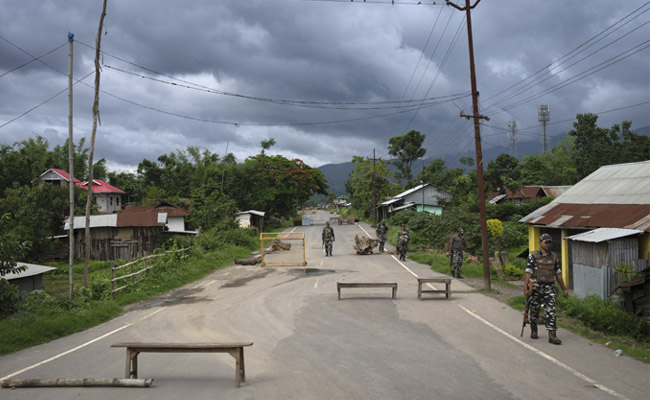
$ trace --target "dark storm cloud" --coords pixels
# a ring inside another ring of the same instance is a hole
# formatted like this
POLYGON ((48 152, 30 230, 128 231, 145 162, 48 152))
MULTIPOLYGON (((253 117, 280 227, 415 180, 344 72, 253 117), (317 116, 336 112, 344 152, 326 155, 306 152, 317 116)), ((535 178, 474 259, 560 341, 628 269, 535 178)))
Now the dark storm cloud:
MULTIPOLYGON (((196 1, 181 4, 176 1, 109 1, 102 46, 104 51, 100 103, 102 124, 98 131, 96 157, 107 158, 110 168, 134 168, 144 157, 154 161, 160 155, 195 145, 222 155, 227 148, 240 160, 259 151, 261 141, 273 137, 278 144, 270 151, 302 159, 312 165, 348 161, 354 155, 371 155, 373 147, 385 157, 388 138, 416 128, 427 135, 427 157, 473 150, 472 123, 459 117, 460 109, 471 112, 471 99, 467 97, 417 112, 395 114, 404 109, 342 110, 281 105, 187 89, 181 81, 174 86, 121 72, 117 69, 172 82, 172 78, 144 71, 139 65, 207 88, 258 97, 307 101, 356 102, 396 100, 470 93, 466 28, 462 25, 463 13, 447 7, 347 3, 282 0, 196 1)), ((554 75, 538 86, 530 86, 522 96, 498 102, 493 96, 546 66, 642 5, 643 1, 535 2, 483 0, 472 13, 477 72, 481 106, 493 119, 483 127, 485 146, 505 144, 507 121, 514 118, 523 129, 519 140, 539 140, 537 104, 551 105, 551 122, 571 118, 581 112, 599 112, 648 101, 650 51, 646 49, 598 73, 518 106, 517 101, 541 92, 648 39, 648 6, 633 21, 566 63, 565 67, 619 37, 618 41, 565 71, 553 66, 546 69, 554 75)), ((36 61, 0 78, 0 126, 67 88, 68 51, 65 39, 68 31, 75 32, 75 78, 93 72, 94 44, 102 1, 68 1, 4 0, 0 5, 0 35, 36 57, 65 45, 42 59, 47 65, 36 61)), ((54 146, 67 138, 67 93, 62 94, 0 129, 0 142, 9 144, 38 134, 46 137, 54 146)), ((79 84, 75 85, 75 137, 91 137, 93 89, 79 84)), ((647 104, 602 115, 599 120, 601 127, 632 119, 636 128, 649 125, 647 104)), ((30 60, 29 56, 0 39, 0 75, 30 60)), ((571 122, 548 125, 550 135, 561 135, 571 129, 571 122)), ((92 86, 95 77, 91 75, 83 81, 92 86)))

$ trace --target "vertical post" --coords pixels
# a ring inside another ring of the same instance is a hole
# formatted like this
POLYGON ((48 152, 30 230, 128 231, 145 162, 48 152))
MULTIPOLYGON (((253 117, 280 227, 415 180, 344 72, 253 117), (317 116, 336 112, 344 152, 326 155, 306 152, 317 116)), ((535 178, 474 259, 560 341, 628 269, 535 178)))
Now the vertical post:
POLYGON ((116 300, 115 299, 114 290, 114 262, 115 261, 111 260, 110 265, 110 271, 111 289, 111 293, 112 301, 116 300))
POLYGON ((302 240, 303 258, 303 266, 307 264, 306 259, 305 239, 304 231, 302 234, 302 240))
POLYGON ((475 68, 471 18, 471 10, 481 1, 479 0, 472 6, 470 6, 470 0, 466 0, 466 5, 463 9, 448 0, 446 4, 451 6, 459 10, 466 12, 467 25, 471 83, 473 110, 472 117, 474 121, 475 145, 477 170, 478 196, 480 217, 481 237, 484 277, 484 284, 486 289, 491 290, 488 248, 485 198, 484 187, 483 164, 483 157, 481 145, 480 128, 479 120, 480 118, 478 107, 478 95, 475 68))
POLYGON ((68 184, 69 188, 69 298, 72 299, 74 286, 73 277, 74 251, 74 162, 73 139, 73 53, 74 33, 68 32, 69 52, 69 114, 68 118, 69 128, 68 146, 69 168, 69 180, 68 184))
POLYGON ((376 190, 376 168, 375 164, 376 160, 376 155, 374 147, 373 150, 373 215, 375 224, 377 223, 377 219, 376 190))

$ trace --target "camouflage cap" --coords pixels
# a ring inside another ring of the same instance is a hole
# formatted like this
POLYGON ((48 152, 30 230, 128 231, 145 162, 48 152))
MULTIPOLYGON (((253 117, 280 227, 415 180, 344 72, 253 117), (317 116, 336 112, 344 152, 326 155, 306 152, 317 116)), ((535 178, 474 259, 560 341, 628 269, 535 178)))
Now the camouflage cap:
POLYGON ((540 236, 540 241, 545 242, 551 242, 552 240, 552 239, 551 235, 545 233, 540 236))

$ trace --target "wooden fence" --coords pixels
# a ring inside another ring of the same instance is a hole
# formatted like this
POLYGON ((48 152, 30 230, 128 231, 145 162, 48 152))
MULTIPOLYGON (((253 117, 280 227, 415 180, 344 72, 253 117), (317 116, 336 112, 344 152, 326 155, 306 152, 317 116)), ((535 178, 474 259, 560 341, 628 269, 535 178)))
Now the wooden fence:
POLYGON ((116 293, 126 288, 130 285, 140 282, 143 278, 136 281, 133 278, 151 269, 154 265, 147 266, 147 260, 168 255, 174 253, 188 251, 191 247, 187 248, 167 251, 159 254, 151 255, 138 259, 116 267, 114 267, 114 262, 111 260, 111 297, 114 302, 115 298, 115 293, 116 293), (130 272, 128 274, 116 277, 115 272, 126 268, 130 268, 130 272), (130 283, 127 282, 125 285, 115 288, 115 282, 126 279, 130 277, 130 283), (143 268, 134 272, 134 266, 140 263, 143 263, 143 268))

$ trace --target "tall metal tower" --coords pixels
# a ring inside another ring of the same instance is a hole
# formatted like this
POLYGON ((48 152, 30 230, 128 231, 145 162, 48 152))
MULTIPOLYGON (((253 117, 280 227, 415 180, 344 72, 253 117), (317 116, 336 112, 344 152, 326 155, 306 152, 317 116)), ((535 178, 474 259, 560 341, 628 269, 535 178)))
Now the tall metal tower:
POLYGON ((510 120, 508 123, 508 137, 510 145, 510 155, 516 158, 517 158, 517 149, 516 145, 517 137, 517 124, 516 120, 510 120))
POLYGON ((546 126, 550 118, 550 109, 549 105, 538 105, 538 121, 542 124, 543 130, 543 153, 547 153, 547 133, 546 126))

